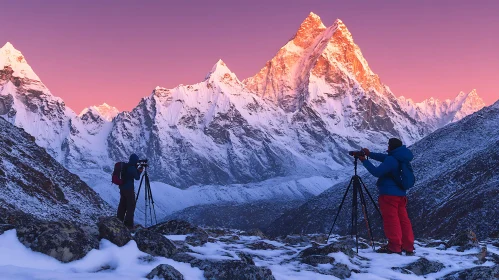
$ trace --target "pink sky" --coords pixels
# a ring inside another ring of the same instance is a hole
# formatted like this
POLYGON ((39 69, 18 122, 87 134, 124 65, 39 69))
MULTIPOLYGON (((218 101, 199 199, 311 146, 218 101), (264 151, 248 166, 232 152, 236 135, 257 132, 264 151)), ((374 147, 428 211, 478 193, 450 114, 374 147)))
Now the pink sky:
POLYGON ((294 34, 301 23, 311 11, 319 15, 326 25, 331 25, 336 18, 342 19, 349 29, 371 67, 397 96, 403 95, 421 101, 432 96, 440 99, 453 98, 461 91, 469 92, 474 88, 489 106, 499 98, 498 70, 499 66, 499 1, 391 1, 324 1, 314 0, 290 2, 281 0, 265 1, 84 1, 10 1, 2 2, 0 46, 9 41, 22 52, 35 71, 54 94, 64 99, 67 105, 78 113, 84 108, 105 102, 122 110, 129 110, 136 106, 141 98, 148 95, 156 85, 171 88, 181 84, 193 84, 201 81, 220 57, 241 80, 255 74, 294 34))

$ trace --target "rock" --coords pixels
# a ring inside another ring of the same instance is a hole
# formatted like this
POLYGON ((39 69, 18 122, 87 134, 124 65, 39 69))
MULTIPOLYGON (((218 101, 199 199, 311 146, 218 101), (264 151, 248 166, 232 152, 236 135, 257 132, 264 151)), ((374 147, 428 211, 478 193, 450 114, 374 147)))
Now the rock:
POLYGON ((491 259, 494 263, 499 265, 499 255, 492 253, 490 253, 490 257, 491 259))
POLYGON ((299 257, 302 258, 312 255, 327 255, 331 253, 342 252, 346 254, 347 256, 352 257, 356 254, 352 249, 355 248, 355 242, 346 240, 347 241, 340 241, 336 242, 326 245, 320 245, 314 242, 313 241, 312 246, 307 248, 300 252, 299 257))
POLYGON ((193 246, 201 246, 205 244, 209 241, 209 236, 206 232, 202 231, 201 232, 197 232, 193 234, 186 237, 185 242, 193 246))
POLYGON ((151 231, 147 229, 142 229, 137 231, 133 239, 135 240, 139 249, 144 252, 154 256, 158 256, 169 257, 177 253, 177 249, 175 245, 168 239, 159 233, 151 231))
MULTIPOLYGON (((305 236, 297 235, 289 235, 283 240, 286 244, 291 245, 306 245, 310 244, 310 239, 305 236)), ((320 241, 319 243, 321 243, 320 241)))
POLYGON ((98 222, 99 234, 99 239, 106 239, 120 247, 125 245, 131 240, 132 240, 130 232, 124 224, 118 218, 114 217, 101 217, 98 222))
POLYGON ((451 237, 451 239, 446 243, 446 247, 449 248, 454 246, 458 246, 457 251, 461 252, 474 248, 478 248, 479 246, 477 238, 475 233, 472 231, 468 229, 469 230, 462 231, 458 233, 451 237))
POLYGON ((499 238, 499 229, 498 229, 494 231, 489 234, 489 238, 495 238, 495 239, 499 238))
POLYGON ((346 279, 350 277, 351 276, 351 272, 347 265, 343 264, 333 264, 333 267, 329 269, 325 270, 318 270, 318 272, 323 274, 332 275, 340 279, 346 279))
POLYGON ((255 265, 254 261, 253 260, 252 256, 247 253, 243 252, 237 252, 237 254, 243 262, 248 264, 255 265))
POLYGON ((308 242, 312 241, 318 243, 323 244, 327 243, 327 235, 325 234, 316 234, 309 236, 308 239, 305 235, 305 241, 309 241, 308 242))
POLYGON ((311 256, 307 256, 301 259, 301 262, 304 263, 314 266, 316 266, 319 264, 334 264, 335 259, 332 257, 324 255, 309 255, 311 256))
POLYGON ((420 259, 413 263, 412 263, 404 268, 408 270, 419 276, 437 272, 441 270, 445 267, 442 263, 435 261, 430 261, 425 258, 420 258, 420 259))
POLYGON ((204 277, 208 280, 275 280, 270 269, 249 264, 243 261, 235 260, 213 261, 204 260, 198 263, 191 264, 194 266, 199 268, 204 271, 204 277))
POLYGON ((412 274, 412 272, 404 268, 396 267, 392 267, 391 269, 395 271, 399 272, 403 274, 412 274))
POLYGON ((464 270, 448 274, 443 277, 438 279, 445 280, 465 280, 488 279, 499 279, 499 266, 495 266, 491 267, 479 266, 464 270))
POLYGON ((184 280, 184 278, 182 274, 172 266, 167 264, 163 264, 159 265, 150 272, 146 277, 148 279, 155 279, 174 280, 184 280))
POLYGON ((269 243, 262 241, 258 241, 247 245, 247 248, 254 250, 273 250, 277 249, 277 247, 269 243))
POLYGON ((159 233, 163 235, 183 235, 192 234, 200 232, 205 232, 200 228, 189 223, 189 222, 181 220, 171 220, 166 222, 158 224, 148 228, 150 230, 159 233))
POLYGON ((14 225, 6 224, 0 224, 0 235, 4 233, 4 232, 15 228, 14 225))
POLYGON ((170 258, 178 262, 189 263, 190 263, 194 262, 198 260, 197 258, 187 253, 183 252, 180 252, 175 254, 170 258))
POLYGON ((256 236, 262 238, 260 239, 265 239, 267 238, 264 234, 260 229, 251 229, 242 233, 241 235, 246 236, 256 236))
POLYGON ((482 248, 481 246, 480 252, 476 255, 477 259, 477 261, 475 263, 480 265, 481 264, 485 263, 487 261, 486 256, 487 258, 487 248, 488 247, 484 246, 482 248))
POLYGON ((424 247, 431 248, 444 246, 445 248, 446 244, 446 243, 442 241, 435 241, 431 242, 425 245, 424 247))
POLYGON ((94 236, 87 233, 75 224, 68 222, 37 222, 33 223, 28 223, 18 226, 16 231, 19 241, 34 251, 43 253, 53 257, 62 262, 69 262, 83 258, 87 253, 93 249, 97 249, 99 244, 98 239, 94 236))

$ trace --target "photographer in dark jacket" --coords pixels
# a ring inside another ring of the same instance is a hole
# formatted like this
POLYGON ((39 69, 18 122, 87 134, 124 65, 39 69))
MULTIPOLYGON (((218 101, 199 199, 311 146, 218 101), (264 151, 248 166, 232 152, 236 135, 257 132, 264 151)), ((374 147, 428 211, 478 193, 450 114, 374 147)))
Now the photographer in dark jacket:
POLYGON ((410 162, 414 157, 411 151, 397 138, 390 138, 388 144, 388 154, 374 153, 365 148, 363 150, 367 156, 374 160, 382 162, 379 166, 375 166, 368 160, 364 157, 359 157, 366 169, 374 176, 378 178, 377 184, 379 192, 379 207, 382 213, 384 230, 385 234, 389 241, 387 245, 377 250, 378 253, 400 253, 405 250, 406 255, 414 255, 414 237, 411 223, 406 210, 407 201, 406 191, 400 188, 393 179, 400 176, 401 172, 399 162, 410 162))
POLYGON ((132 230, 134 227, 134 214, 136 203, 135 199, 134 184, 134 180, 139 180, 142 172, 144 168, 137 168, 137 163, 139 158, 136 154, 132 154, 127 165, 127 169, 125 175, 125 181, 120 187, 120 200, 117 213, 117 216, 122 222, 123 220, 126 227, 132 230))

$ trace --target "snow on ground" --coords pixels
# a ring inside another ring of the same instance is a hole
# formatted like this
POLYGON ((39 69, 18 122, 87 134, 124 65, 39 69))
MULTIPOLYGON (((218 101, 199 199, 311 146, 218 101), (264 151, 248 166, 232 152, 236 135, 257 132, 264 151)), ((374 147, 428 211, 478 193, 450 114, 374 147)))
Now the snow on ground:
MULTIPOLYGON (((31 251, 22 245, 17 239, 15 230, 10 230, 0 236, 0 279, 50 279, 54 280, 65 279, 141 279, 159 264, 170 264, 183 274, 186 280, 204 279, 202 271, 187 264, 160 257, 156 257, 151 260, 144 258, 148 255, 138 250, 135 242, 131 241, 126 245, 120 248, 106 240, 102 240, 98 250, 93 250, 83 259, 65 264, 43 254, 31 251)), ((416 244, 416 256, 391 255, 374 253, 371 248, 367 249, 360 249, 358 256, 351 258, 341 252, 328 254, 338 263, 344 264, 358 272, 352 272, 350 279, 400 279, 404 280, 419 279, 436 279, 450 273, 477 266, 474 262, 479 249, 474 249, 459 253, 455 248, 444 250, 438 247, 430 248, 423 247, 423 244, 416 244), (391 268, 398 267, 404 267, 418 260, 421 256, 431 261, 439 261, 446 266, 441 271, 423 276, 418 276, 414 274, 405 274, 391 268)), ((186 245, 195 253, 189 253, 199 259, 216 260, 240 260, 236 252, 244 252, 251 255, 256 265, 270 268, 276 280, 308 280, 339 279, 331 275, 319 274, 320 270, 326 271, 333 266, 326 263, 315 267, 300 262, 297 257, 299 253, 311 245, 290 245, 277 241, 263 240, 259 237, 249 236, 239 236, 239 240, 227 238, 234 235, 231 234, 215 238, 215 242, 209 242, 202 246, 194 246, 186 245), (262 241, 278 247, 273 250, 261 250, 251 249, 247 246, 262 241)), ((185 239, 186 235, 171 235, 167 237, 178 242, 185 239)), ((488 251, 494 253, 499 253, 499 248, 489 244, 488 251)), ((493 266, 492 262, 486 262, 482 266, 493 266)), ((337 237, 333 237, 329 242, 335 242, 337 237)))
POLYGON ((155 257, 152 263, 143 258, 149 255, 139 251, 135 242, 131 241, 123 247, 119 247, 106 240, 101 241, 99 250, 92 250, 83 259, 65 264, 55 259, 44 254, 32 251, 19 242, 16 236, 15 230, 10 230, 0 236, 0 279, 19 280, 29 280, 33 279, 42 280, 91 279, 96 280, 121 279, 119 280, 132 279, 141 279, 159 264, 168 264, 174 266, 178 271, 184 275, 185 279, 204 279, 202 271, 187 264, 160 257, 155 257))

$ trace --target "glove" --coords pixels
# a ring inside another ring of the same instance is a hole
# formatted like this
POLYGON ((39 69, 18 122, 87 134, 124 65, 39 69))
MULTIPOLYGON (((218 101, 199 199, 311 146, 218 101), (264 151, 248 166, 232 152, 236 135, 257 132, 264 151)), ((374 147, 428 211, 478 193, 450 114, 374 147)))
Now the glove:
POLYGON ((360 156, 358 157, 361 162, 365 161, 366 159, 366 157, 364 156, 360 156))
POLYGON ((138 168, 139 173, 142 173, 143 171, 143 167, 139 167, 141 168, 138 168))
POLYGON ((363 150, 367 157, 368 155, 368 158, 370 154, 370 150, 368 148, 364 148, 363 147, 362 152, 363 150))

